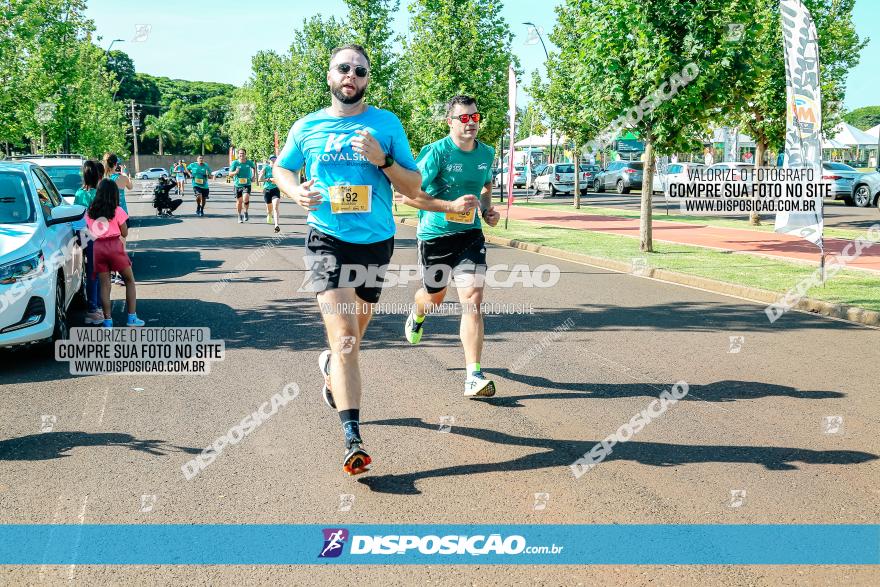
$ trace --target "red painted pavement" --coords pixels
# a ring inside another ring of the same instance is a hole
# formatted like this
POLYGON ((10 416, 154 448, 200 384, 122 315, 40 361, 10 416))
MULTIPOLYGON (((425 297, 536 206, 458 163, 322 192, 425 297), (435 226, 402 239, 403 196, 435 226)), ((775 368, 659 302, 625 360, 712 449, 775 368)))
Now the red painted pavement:
MULTIPOLYGON (((818 263, 818 248, 807 241, 793 236, 743 229, 712 227, 701 224, 659 221, 653 220, 653 238, 658 241, 763 255, 773 257, 818 263)), ((621 217, 593 215, 524 207, 519 207, 514 204, 511 209, 510 218, 561 227, 634 237, 639 238, 639 219, 621 217)), ((880 243, 874 243, 872 247, 864 249, 860 257, 847 263, 847 267, 880 272, 880 243)), ((853 241, 826 238, 824 242, 828 255, 838 254, 853 241)), ((855 250, 854 245, 848 252, 852 255, 855 250)))

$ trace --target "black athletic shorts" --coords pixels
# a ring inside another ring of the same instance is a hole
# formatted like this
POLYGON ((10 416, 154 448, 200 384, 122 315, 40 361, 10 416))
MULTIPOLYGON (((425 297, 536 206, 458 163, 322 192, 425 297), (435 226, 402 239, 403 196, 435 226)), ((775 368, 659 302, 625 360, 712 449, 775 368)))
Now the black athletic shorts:
POLYGON ((238 198, 242 197, 243 193, 247 193, 250 197, 251 193, 251 184, 243 186, 237 187, 235 189, 235 197, 238 198))
POLYGON ((314 228, 310 228, 306 240, 307 253, 304 258, 307 275, 301 291, 309 291, 317 294, 331 289, 354 288, 358 298, 369 303, 377 303, 380 297, 386 270, 393 254, 394 244, 393 237, 376 243, 366 244, 358 244, 346 242, 324 233, 314 228))
POLYGON ((206 199, 209 197, 209 188, 204 188, 199 186, 193 185, 193 189, 196 196, 200 196, 206 199))
POLYGON ((264 196, 264 200, 266 204, 271 204, 273 199, 280 199, 280 189, 277 187, 273 187, 275 188, 264 189, 263 196, 264 196))
POLYGON ((486 249, 485 240, 482 229, 473 229, 441 236, 433 239, 418 241, 418 252, 419 262, 422 268, 424 287, 428 293, 438 293, 447 287, 451 274, 484 273, 486 268, 486 249))

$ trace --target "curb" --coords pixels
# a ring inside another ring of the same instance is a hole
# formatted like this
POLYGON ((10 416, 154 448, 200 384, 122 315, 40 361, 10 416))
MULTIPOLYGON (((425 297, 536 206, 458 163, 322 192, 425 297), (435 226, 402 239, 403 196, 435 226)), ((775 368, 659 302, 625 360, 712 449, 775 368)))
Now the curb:
MULTIPOLYGON (((764 304, 770 304, 780 301, 783 295, 771 291, 728 283, 697 276, 689 275, 663 269, 649 268, 639 276, 665 282, 692 287, 712 292, 736 297, 764 304)), ((485 234, 486 241, 492 244, 526 251, 589 265, 621 273, 633 274, 632 266, 627 263, 563 250, 518 240, 499 237, 485 234)), ((875 327, 880 327, 880 312, 803 297, 792 309, 875 327)), ((408 218, 399 218, 398 223, 414 227, 418 226, 416 220, 408 218)))

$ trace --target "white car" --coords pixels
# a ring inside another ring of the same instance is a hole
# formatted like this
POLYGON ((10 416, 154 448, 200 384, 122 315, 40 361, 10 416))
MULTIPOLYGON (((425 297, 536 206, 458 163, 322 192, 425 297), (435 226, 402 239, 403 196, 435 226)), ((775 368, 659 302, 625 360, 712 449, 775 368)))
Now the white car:
MULTIPOLYGON (((559 192, 573 193, 574 189, 574 163, 556 163, 548 165, 539 172, 534 181, 534 187, 537 192, 549 192, 551 196, 559 192)), ((582 164, 581 168, 580 189, 582 193, 587 192, 589 177, 587 174, 592 172, 588 170, 586 166, 582 164)))
POLYGON ((666 193, 669 185, 673 183, 686 184, 692 181, 691 176, 695 173, 699 173, 706 169, 706 165, 699 163, 671 163, 663 169, 659 169, 654 173, 652 181, 653 192, 666 193))
POLYGON ((15 160, 25 160, 36 164, 42 167, 50 178, 66 203, 72 204, 76 193, 82 186, 82 166, 86 159, 82 155, 68 154, 53 154, 49 155, 31 155, 11 158, 15 160))
POLYGON ((229 166, 227 166, 212 172, 212 178, 221 178, 225 177, 229 174, 229 170, 230 172, 229 166))
POLYGON ((167 169, 161 168, 150 168, 135 175, 135 179, 141 180, 158 179, 168 177, 169 173, 167 169))
MULTIPOLYGON (((514 170, 513 179, 514 187, 525 187, 527 180, 526 167, 522 165, 515 165, 514 170)), ((498 175, 494 178, 494 183, 496 187, 501 186, 507 186, 507 172, 508 170, 505 166, 498 175)))
POLYGON ((83 206, 66 204, 44 170, 30 161, 0 163, 0 348, 38 342, 60 340, 68 337, 68 310, 75 297, 82 303, 85 293, 85 276, 83 251, 75 236, 72 223, 81 221, 86 210, 83 206))

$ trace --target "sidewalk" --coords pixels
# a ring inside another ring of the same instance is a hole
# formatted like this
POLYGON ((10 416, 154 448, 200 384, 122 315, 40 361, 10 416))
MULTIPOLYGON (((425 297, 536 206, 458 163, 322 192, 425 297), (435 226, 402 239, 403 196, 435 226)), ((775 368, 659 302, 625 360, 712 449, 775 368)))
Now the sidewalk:
MULTIPOLYGON (((659 221, 655 219, 653 223, 653 239, 657 241, 767 256, 775 258, 812 263, 818 265, 819 255, 817 247, 805 240, 792 236, 745 229, 714 227, 699 224, 659 221)), ((556 210, 543 210, 518 206, 513 204, 509 218, 548 225, 639 238, 639 218, 632 218, 594 215, 556 210)), ((875 243, 872 247, 864 249, 861 256, 847 264, 848 268, 880 272, 880 243, 875 243)), ((829 256, 837 254, 854 241, 839 239, 825 239, 826 252, 829 256)), ((855 246, 849 249, 849 254, 854 254, 855 246)))

